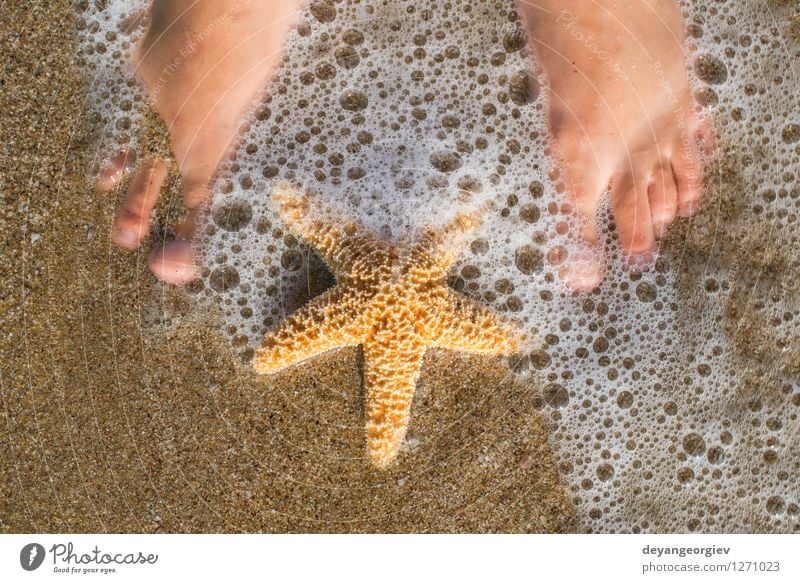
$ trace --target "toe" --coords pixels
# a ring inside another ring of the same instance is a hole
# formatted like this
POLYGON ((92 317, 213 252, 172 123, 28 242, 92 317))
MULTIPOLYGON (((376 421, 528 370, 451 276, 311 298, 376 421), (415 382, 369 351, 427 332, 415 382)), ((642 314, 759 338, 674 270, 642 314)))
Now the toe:
POLYGON ((605 275, 605 264, 602 247, 598 242, 597 223, 597 212, 604 193, 608 185, 610 174, 603 150, 595 146, 583 130, 560 131, 557 124, 553 124, 553 131, 557 148, 562 159, 564 183, 576 221, 569 227, 576 230, 579 240, 575 242, 576 247, 570 251, 563 265, 559 270, 559 277, 574 291, 583 291, 592 290, 600 285, 605 275))
POLYGON ((194 264, 191 244, 186 239, 177 239, 158 246, 152 250, 148 260, 149 268, 157 278, 167 283, 176 285, 188 283, 197 277, 197 270, 194 264))
POLYGON ((596 236, 595 227, 596 215, 600 200, 608 184, 609 176, 601 166, 600 155, 585 136, 565 136, 558 136, 563 163, 565 183, 571 201, 579 215, 585 224, 581 233, 584 239, 591 243, 595 242, 596 236))
POLYGON ((573 255, 565 266, 559 270, 559 278, 567 283, 572 290, 579 291, 589 291, 595 289, 601 284, 605 274, 604 263, 601 254, 588 249, 577 252, 573 255))
POLYGON ((677 215, 683 217, 691 216, 696 210, 703 193, 703 164, 698 143, 695 139, 685 139, 676 147, 671 160, 672 170, 677 188, 677 215))
POLYGON ((647 253, 653 249, 655 242, 652 222, 650 212, 650 203, 648 193, 649 178, 647 176, 635 177, 628 175, 614 181, 612 188, 612 205, 620 243, 623 252, 629 255, 639 255, 647 253))
POLYGON ((166 164, 158 159, 151 159, 146 161, 137 168, 127 192, 122 206, 117 215, 112 236, 115 243, 121 247, 128 249, 135 249, 148 232, 151 212, 158 198, 161 186, 166 178, 168 170, 166 164))
POLYGON ((661 238, 676 216, 678 203, 676 185, 670 162, 665 160, 654 169, 648 191, 648 196, 650 207, 650 214, 654 232, 657 238, 661 238))
POLYGON ((578 249, 574 249, 568 256, 565 264, 559 271, 559 276, 573 291, 588 291, 600 286, 605 274, 602 246, 598 245, 597 222, 597 213, 600 201, 608 181, 602 179, 595 162, 573 158, 579 161, 566 171, 566 184, 577 224, 572 223, 579 236, 578 249))
POLYGON ((102 192, 107 192, 114 189, 122 180, 126 172, 130 171, 136 163, 136 152, 130 148, 125 148, 115 155, 101 171, 96 180, 96 188, 102 192))
POLYGON ((151 271, 158 279, 171 284, 182 284, 190 282, 199 275, 193 259, 193 250, 190 242, 196 229, 198 216, 198 210, 192 210, 179 224, 176 229, 177 239, 158 246, 153 249, 148 260, 148 264, 151 271))

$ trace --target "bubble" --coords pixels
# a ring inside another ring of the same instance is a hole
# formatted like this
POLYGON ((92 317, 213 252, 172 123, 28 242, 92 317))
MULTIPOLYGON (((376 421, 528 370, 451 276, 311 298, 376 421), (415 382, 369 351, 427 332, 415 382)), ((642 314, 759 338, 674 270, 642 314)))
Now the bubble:
POLYGON ((631 407, 633 403, 633 395, 628 391, 622 391, 617 398, 617 405, 622 409, 626 409, 631 407))
POLYGON ((691 468, 687 467, 683 467, 678 470, 677 474, 677 478, 680 483, 685 485, 694 480, 695 476, 694 472, 691 468))
POLYGON ((364 41, 364 36, 362 32, 357 29, 351 28, 343 32, 342 37, 343 42, 350 46, 354 46, 361 45, 364 41))
POLYGON ((593 343, 592 348, 595 353, 603 353, 607 351, 609 347, 609 344, 607 339, 603 337, 598 337, 593 343))
POLYGON ((534 79, 530 79, 526 72, 518 72, 511 76, 509 83, 509 97, 516 105, 524 105, 536 101, 540 93, 540 88, 538 80, 534 79))
POLYGON ((701 456, 705 453, 706 449, 705 441, 702 436, 697 433, 688 433, 683 439, 683 448, 686 453, 691 456, 701 456))
POLYGON ((461 156, 456 152, 445 150, 440 150, 431 154, 429 158, 430 164, 439 171, 443 173, 449 173, 459 169, 462 165, 461 156))
POLYGON ((569 401, 569 395, 566 389, 561 384, 555 383, 551 383, 546 386, 543 392, 543 397, 546 404, 553 408, 557 409, 565 407, 569 401))
POLYGON ((367 106, 369 101, 367 95, 361 91, 353 90, 346 90, 341 96, 339 101, 341 106, 347 111, 356 112, 364 110, 367 106))
POLYGON ((550 364, 552 360, 549 354, 545 351, 540 349, 535 351, 530 354, 530 360, 531 364, 535 369, 540 370, 547 368, 550 364))
POLYGON ((690 23, 686 28, 688 35, 695 38, 699 38, 703 36, 703 29, 699 24, 695 23, 690 23))
POLYGON ((767 499, 766 505, 766 509, 769 514, 774 515, 779 515, 784 513, 785 507, 785 503, 783 499, 779 496, 772 496, 767 499))
POLYGON ((357 180, 363 178, 366 174, 366 170, 359 167, 355 167, 348 169, 347 173, 347 177, 352 180, 357 180))
POLYGON ((541 251, 531 246, 523 246, 516 251, 515 256, 515 264, 518 270, 525 275, 529 275, 542 271, 544 264, 543 255, 541 251))
POLYGON ((480 277, 481 273, 480 269, 473 265, 467 265, 462 268, 461 273, 462 277, 463 277, 467 280, 471 280, 476 279, 480 277))
POLYGON ((230 266, 225 266, 214 270, 209 277, 209 285, 217 292, 226 292, 238 286, 240 282, 238 271, 230 266))
POLYGON ((455 59, 459 57, 461 53, 459 48, 455 46, 450 46, 445 49, 445 57, 449 59, 455 59))
POLYGON ((442 126, 448 128, 458 128, 460 124, 460 119, 454 115, 449 114, 442 117, 442 126))
POLYGON ((360 57, 356 51, 356 50, 348 46, 338 48, 335 52, 335 58, 338 65, 345 69, 353 69, 359 65, 360 61, 360 57))
POLYGON ((524 306, 523 302, 519 297, 515 296, 509 296, 506 301, 506 308, 512 312, 520 312, 524 306))
POLYGON ((698 77, 703 81, 709 84, 714 85, 725 83, 728 77, 728 71, 726 65, 720 60, 712 55, 704 54, 697 57, 694 62, 694 69, 698 77))
POLYGON ((281 266, 287 271, 291 272, 299 270, 303 266, 304 260, 302 253, 299 250, 291 249, 284 252, 281 257, 281 266))
POLYGON ((310 13, 321 23, 329 23, 335 20, 337 14, 336 9, 333 5, 333 3, 328 0, 313 0, 310 5, 309 8, 310 13))
POLYGON ((467 175, 460 177, 457 183, 458 187, 463 191, 471 194, 480 193, 483 191, 483 186, 480 180, 470 175, 467 175))
POLYGON ((489 245, 488 241, 481 239, 477 239, 470 244, 470 248, 471 252, 475 255, 483 255, 489 251, 489 245))
POLYGON ((216 224, 223 229, 230 232, 237 232, 249 224, 253 215, 252 207, 246 202, 242 200, 236 200, 215 207, 213 211, 213 219, 216 224))
POLYGON ((785 143, 790 144, 797 143, 800 139, 800 125, 792 123, 784 127, 782 131, 782 139, 785 143))
POLYGON ((321 80, 329 80, 335 77, 336 73, 336 69, 332 64, 325 62, 321 62, 316 66, 315 73, 317 77, 321 80))
POLYGON ((652 284, 647 282, 640 282, 636 288, 636 294, 640 301, 645 302, 653 302, 657 297, 657 291, 656 287, 652 284))
POLYGON ((708 462, 712 464, 720 464, 724 459, 724 451, 721 447, 717 446, 713 446, 708 449, 707 456, 708 462))
POLYGON ((526 44, 526 38, 523 30, 519 29, 515 29, 515 30, 507 32, 503 39, 503 43, 505 50, 509 53, 517 52, 524 48, 526 44))
POLYGON ((519 212, 520 219, 527 223, 531 224, 538 221, 540 217, 540 212, 538 207, 534 204, 526 204, 521 206, 519 212))
POLYGON ((599 465, 596 472, 598 479, 604 482, 610 480, 614 475, 614 469, 612 465, 607 463, 602 463, 604 464, 599 465))
POLYGON ((695 99, 700 106, 706 108, 713 108, 717 106, 719 102, 719 98, 717 93, 711 88, 707 87, 697 90, 695 93, 695 99))

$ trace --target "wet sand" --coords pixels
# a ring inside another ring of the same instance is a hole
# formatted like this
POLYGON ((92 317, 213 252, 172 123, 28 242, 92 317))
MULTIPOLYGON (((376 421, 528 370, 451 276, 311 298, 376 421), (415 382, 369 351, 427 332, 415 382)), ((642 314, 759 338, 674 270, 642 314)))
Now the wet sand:
MULTIPOLYGON (((4 454, 0 470, 0 532, 561 532, 575 529, 574 514, 547 445, 547 432, 532 403, 534 386, 507 377, 507 369, 498 362, 442 352, 428 354, 413 409, 410 433, 416 446, 385 473, 372 469, 365 457, 363 400, 358 350, 341 350, 271 378, 259 378, 234 357, 208 312, 192 309, 186 292, 162 287, 145 268, 149 242, 140 253, 125 253, 111 246, 109 233, 120 192, 102 196, 92 190, 86 169, 93 151, 84 108, 82 83, 74 62, 75 51, 69 2, 39 0, 9 5, 1 12, 0 129, 6 146, 0 158, 0 356, 0 432, 4 454)), ((173 179, 171 197, 161 203, 155 224, 179 208, 173 179)))

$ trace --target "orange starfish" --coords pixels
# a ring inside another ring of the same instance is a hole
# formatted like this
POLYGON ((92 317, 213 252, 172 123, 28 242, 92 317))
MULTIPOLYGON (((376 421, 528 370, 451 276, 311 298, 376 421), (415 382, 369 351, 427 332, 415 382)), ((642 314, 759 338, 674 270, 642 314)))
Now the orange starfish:
POLYGON ((383 468, 393 461, 406 434, 414 393, 426 348, 439 348, 488 355, 508 355, 522 348, 527 338, 515 327, 447 286, 447 272, 457 258, 458 248, 455 243, 479 224, 478 213, 460 214, 448 225, 437 231, 430 230, 404 245, 394 247, 346 221, 323 221, 309 217, 309 198, 291 187, 281 186, 272 194, 287 225, 319 252, 336 275, 337 285, 298 310, 267 336, 254 356, 254 368, 260 373, 273 373, 325 352, 344 346, 362 346, 364 353, 364 384, 367 401, 366 433, 369 456, 376 466, 383 468))

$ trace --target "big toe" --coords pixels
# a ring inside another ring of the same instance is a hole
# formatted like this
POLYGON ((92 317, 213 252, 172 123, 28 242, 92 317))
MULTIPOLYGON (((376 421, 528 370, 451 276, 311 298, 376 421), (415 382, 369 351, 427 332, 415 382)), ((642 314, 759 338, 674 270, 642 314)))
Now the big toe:
POLYGON ((148 263, 150 270, 158 279, 170 284, 178 285, 187 283, 195 279, 198 275, 197 269, 194 263, 191 244, 186 239, 176 239, 154 247, 149 256, 148 263))
POLYGON ((598 287, 603 281, 605 274, 605 268, 603 258, 596 253, 592 253, 589 249, 577 253, 568 261, 566 265, 559 270, 559 278, 563 281, 567 283, 572 290, 579 291, 589 291, 598 287))
MULTIPOLYGON (((604 167, 601 153, 596 150, 586 136, 572 136, 556 132, 557 142, 563 159, 562 166, 565 184, 575 216, 575 222, 570 226, 570 230, 575 229, 578 236, 577 247, 571 250, 559 272, 559 277, 572 289, 578 291, 592 290, 600 285, 605 275, 605 262, 602 251, 602 245, 598 243, 597 214, 602 196, 608 184, 608 170, 604 167)), ((554 257, 556 263, 560 254, 556 253, 554 257)))

